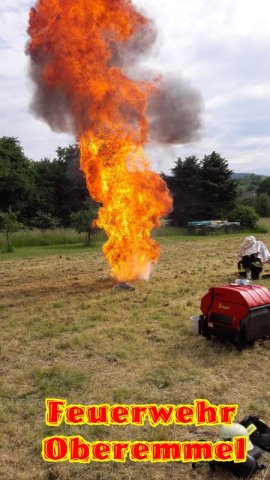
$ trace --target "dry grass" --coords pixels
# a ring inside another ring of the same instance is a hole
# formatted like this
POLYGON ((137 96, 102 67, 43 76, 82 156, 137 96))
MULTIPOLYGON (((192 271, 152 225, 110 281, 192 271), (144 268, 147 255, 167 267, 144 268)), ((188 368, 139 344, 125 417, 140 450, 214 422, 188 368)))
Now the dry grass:
MULTIPOLYGON (((168 239, 162 239, 162 255, 149 282, 138 282, 135 292, 114 290, 114 281, 109 277, 106 262, 100 252, 6 260, 0 264, 1 349, 0 408, 0 478, 16 480, 117 480, 209 479, 230 479, 230 474, 210 472, 206 464, 193 473, 189 464, 140 464, 136 463, 75 465, 71 464, 47 464, 41 460, 41 441, 43 437, 56 434, 81 435, 87 440, 194 440, 204 438, 213 439, 217 431, 173 426, 156 428, 144 427, 46 427, 44 421, 44 398, 49 397, 65 398, 70 403, 96 404, 101 403, 173 403, 192 403, 195 398, 207 398, 213 403, 239 403, 239 419, 249 413, 260 414, 270 423, 270 388, 269 375, 270 341, 258 341, 254 348, 239 353, 232 345, 223 344, 214 339, 209 342, 190 333, 189 316, 199 313, 200 299, 210 286, 225 283, 235 278, 235 254, 243 237, 231 236, 215 238, 204 238, 184 242, 168 239)), ((264 479, 262 471, 253 478, 264 479)), ((261 239, 267 243, 267 236, 260 235, 261 239)), ((259 283, 269 285, 269 280, 259 283)))

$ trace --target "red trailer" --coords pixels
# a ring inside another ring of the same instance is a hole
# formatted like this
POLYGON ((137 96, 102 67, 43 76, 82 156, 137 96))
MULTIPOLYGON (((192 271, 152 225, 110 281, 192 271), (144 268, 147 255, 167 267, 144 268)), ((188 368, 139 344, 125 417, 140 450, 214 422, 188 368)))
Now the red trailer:
POLYGON ((201 316, 200 329, 202 335, 209 338, 213 335, 227 339, 236 342, 240 349, 247 343, 251 343, 260 338, 265 338, 270 336, 270 292, 267 288, 257 285, 226 285, 211 288, 201 301, 201 310, 203 315, 201 316))

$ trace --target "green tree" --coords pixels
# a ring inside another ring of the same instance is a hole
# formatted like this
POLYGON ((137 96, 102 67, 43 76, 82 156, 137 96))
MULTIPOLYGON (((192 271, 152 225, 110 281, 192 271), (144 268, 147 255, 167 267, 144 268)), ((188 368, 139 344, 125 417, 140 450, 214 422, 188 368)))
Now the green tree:
POLYGON ((0 210, 7 212, 10 208, 14 211, 19 212, 20 219, 24 216, 24 212, 27 208, 29 201, 33 194, 34 186, 34 181, 32 169, 32 162, 28 159, 27 159, 17 138, 11 137, 2 137, 0 140, 0 210))
POLYGON ((250 182, 247 189, 249 191, 256 191, 257 189, 264 177, 259 175, 256 175, 252 173, 249 177, 250 178, 250 182))
POLYGON ((60 161, 57 159, 52 160, 45 158, 40 161, 35 163, 34 167, 35 179, 35 198, 33 208, 32 217, 36 218, 38 212, 42 212, 43 214, 47 214, 53 217, 58 218, 63 226, 67 226, 68 222, 68 216, 66 212, 69 207, 65 205, 69 201, 64 193, 66 188, 65 166, 64 162, 60 161))
POLYGON ((83 203, 89 199, 89 193, 87 189, 84 173, 80 169, 80 153, 78 145, 74 144, 64 148, 59 147, 57 150, 57 160, 64 165, 64 175, 65 177, 60 190, 58 187, 56 203, 61 207, 53 213, 60 218, 62 218, 64 225, 70 225, 70 216, 72 212, 75 212, 82 208, 83 203))
POLYGON ((77 145, 70 145, 68 148, 57 148, 57 158, 52 161, 46 158, 39 162, 35 162, 34 168, 35 182, 36 187, 35 194, 31 216, 36 217, 38 211, 48 214, 55 218, 58 218, 62 226, 66 227, 70 225, 71 217, 72 212, 78 211, 89 196, 86 186, 84 175, 80 170, 79 159, 79 150, 77 145))
POLYGON ((270 217, 270 198, 266 193, 262 193, 256 198, 256 202, 255 207, 257 213, 262 217, 270 217))
POLYGON ((257 191, 258 195, 265 193, 269 196, 270 196, 270 177, 266 177, 266 178, 262 180, 258 187, 257 191))
POLYGON ((233 211, 231 213, 228 218, 229 221, 236 222, 240 222, 242 227, 254 228, 259 218, 254 208, 249 206, 243 205, 237 205, 233 211))
POLYGON ((199 215, 201 200, 198 195, 198 191, 200 180, 200 171, 199 160, 194 156, 190 156, 183 160, 179 157, 172 171, 172 176, 163 175, 164 178, 173 197, 173 210, 169 217, 172 224, 175 225, 183 225, 189 220, 195 219, 199 215))
POLYGON ((251 206, 251 207, 255 208, 257 197, 255 193, 254 192, 246 191, 245 192, 237 197, 236 202, 238 204, 251 206))
POLYGON ((240 193, 247 192, 253 192, 257 191, 259 185, 264 178, 264 176, 252 174, 247 174, 235 173, 233 176, 238 186, 238 189, 240 193))
POLYGON ((36 216, 31 220, 31 227, 38 228, 42 230, 49 229, 54 229, 60 226, 60 223, 58 218, 54 217, 49 213, 43 212, 40 210, 36 212, 36 216))
POLYGON ((92 199, 88 199, 80 210, 71 214, 71 226, 79 233, 87 233, 86 246, 90 246, 90 241, 91 235, 95 230, 93 223, 97 216, 97 208, 98 208, 96 203, 94 203, 92 199))
POLYGON ((6 212, 0 212, 0 231, 2 231, 4 235, 6 244, 5 249, 6 252, 10 252, 13 250, 12 247, 10 239, 11 234, 23 228, 23 226, 17 219, 17 215, 13 212, 10 210, 6 212))
POLYGON ((188 157, 183 161, 180 157, 172 171, 172 176, 162 176, 166 180, 174 200, 174 210, 170 216, 171 222, 175 225, 185 225, 188 221, 197 220, 205 220, 225 218, 234 206, 237 193, 237 189, 236 184, 232 177, 233 172, 229 169, 227 161, 214 151, 212 154, 204 157, 201 162, 194 156, 188 157))
POLYGON ((199 192, 202 204, 202 213, 204 219, 220 219, 226 217, 233 207, 234 207, 237 194, 237 183, 232 179, 233 171, 229 169, 227 160, 223 158, 217 152, 212 152, 211 154, 204 157, 201 163, 201 179, 199 192))

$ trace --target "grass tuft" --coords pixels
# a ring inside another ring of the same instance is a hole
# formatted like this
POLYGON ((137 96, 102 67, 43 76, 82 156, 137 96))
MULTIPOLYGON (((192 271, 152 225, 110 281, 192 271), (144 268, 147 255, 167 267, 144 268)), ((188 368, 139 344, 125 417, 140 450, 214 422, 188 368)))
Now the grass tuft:
POLYGON ((84 372, 79 371, 70 369, 65 366, 61 366, 57 366, 41 368, 34 368, 33 373, 33 381, 35 386, 37 386, 39 393, 41 397, 62 397, 63 395, 67 395, 72 391, 81 389, 86 378, 84 372))

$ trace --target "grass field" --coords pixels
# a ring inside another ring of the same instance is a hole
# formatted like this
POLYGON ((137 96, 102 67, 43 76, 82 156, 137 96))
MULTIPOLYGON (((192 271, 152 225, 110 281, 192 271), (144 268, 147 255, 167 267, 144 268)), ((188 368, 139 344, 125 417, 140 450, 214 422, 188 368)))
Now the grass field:
MULTIPOLYGON (((253 348, 239 352, 231 345, 194 336, 190 333, 189 316, 199 314, 200 299, 210 286, 230 282, 236 278, 236 253, 244 235, 189 238, 163 235, 161 239, 161 257, 154 269, 149 282, 138 282, 134 292, 116 290, 114 281, 110 278, 107 265, 98 245, 89 249, 69 248, 44 252, 19 256, 8 257, 0 263, 1 359, 0 396, 0 478, 4 480, 142 480, 182 480, 231 479, 230 475, 223 472, 211 473, 206 464, 193 473, 189 464, 93 463, 87 465, 63 463, 45 463, 41 457, 41 439, 51 435, 80 435, 89 441, 102 440, 142 440, 151 441, 216 439, 217 430, 213 427, 203 428, 171 426, 151 427, 120 426, 110 427, 71 426, 47 427, 44 421, 45 406, 44 399, 50 397, 66 399, 69 404, 133 403, 138 404, 187 404, 198 398, 205 398, 215 404, 239 403, 239 420, 246 414, 259 414, 270 424, 270 383, 269 378, 270 340, 256 342, 253 348)), ((270 479, 269 470, 260 472, 253 477, 257 480, 270 479)), ((259 238, 269 246, 269 236, 260 234, 259 238)), ((270 454, 263 457, 264 464, 270 464, 270 454)), ((270 280, 257 282, 269 287, 270 280)))
POLYGON ((265 227, 268 231, 269 233, 270 227, 270 218, 260 218, 259 223, 258 221, 259 226, 265 227))

